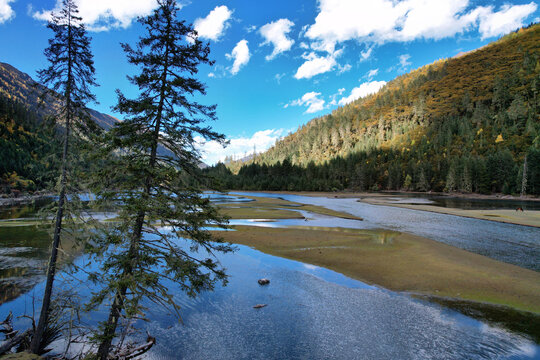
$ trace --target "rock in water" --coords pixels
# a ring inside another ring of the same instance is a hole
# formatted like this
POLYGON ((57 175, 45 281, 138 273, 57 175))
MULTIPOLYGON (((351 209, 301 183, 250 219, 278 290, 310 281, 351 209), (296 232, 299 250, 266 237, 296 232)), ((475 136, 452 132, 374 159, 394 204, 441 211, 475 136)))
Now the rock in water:
POLYGON ((259 285, 267 285, 271 282, 269 281, 271 280, 264 278, 258 280, 259 285))
POLYGON ((256 309, 262 308, 267 306, 267 304, 258 304, 252 307, 256 309))

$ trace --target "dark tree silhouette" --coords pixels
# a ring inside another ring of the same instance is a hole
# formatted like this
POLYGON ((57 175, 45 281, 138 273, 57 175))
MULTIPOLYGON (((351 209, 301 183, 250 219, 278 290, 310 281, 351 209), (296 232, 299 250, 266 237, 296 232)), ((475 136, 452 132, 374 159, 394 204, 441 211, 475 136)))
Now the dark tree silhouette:
POLYGON ((200 136, 208 140, 224 142, 224 137, 202 123, 216 118, 215 107, 202 105, 191 99, 196 94, 205 94, 205 85, 195 78, 200 65, 213 63, 209 60, 209 47, 198 39, 192 27, 177 19, 178 6, 175 0, 159 0, 157 9, 149 16, 139 20, 146 29, 146 34, 139 41, 135 49, 126 44, 122 44, 130 63, 140 67, 139 75, 128 78, 140 90, 137 99, 128 99, 119 90, 117 110, 126 115, 125 119, 107 134, 101 157, 111 159, 97 174, 95 193, 99 203, 111 203, 119 209, 117 220, 95 238, 95 255, 103 257, 102 270, 91 277, 102 286, 90 305, 97 306, 107 299, 111 302, 109 316, 100 329, 98 355, 99 359, 107 359, 121 317, 139 317, 143 312, 142 298, 169 307, 178 313, 178 308, 168 291, 169 281, 177 284, 190 295, 194 296, 201 291, 212 289, 216 281, 226 281, 226 274, 213 256, 215 251, 226 252, 232 250, 231 246, 212 236, 205 228, 210 224, 223 226, 224 220, 198 188, 190 185, 199 175, 200 155, 195 147, 195 137, 200 136))
POLYGON ((47 278, 39 321, 34 333, 30 348, 33 353, 39 353, 41 349, 42 337, 47 325, 50 308, 52 291, 56 268, 57 259, 62 229, 62 221, 65 216, 66 196, 68 185, 68 174, 70 145, 70 138, 75 128, 81 131, 95 128, 86 114, 86 102, 96 100, 90 90, 90 86, 95 86, 93 58, 90 48, 90 40, 78 14, 78 10, 73 0, 64 0, 62 8, 58 14, 53 14, 47 27, 54 32, 54 37, 49 40, 49 46, 44 53, 51 65, 38 73, 41 82, 51 89, 45 96, 60 96, 63 104, 57 116, 63 123, 63 149, 58 194, 59 192, 52 247, 47 272, 47 278))

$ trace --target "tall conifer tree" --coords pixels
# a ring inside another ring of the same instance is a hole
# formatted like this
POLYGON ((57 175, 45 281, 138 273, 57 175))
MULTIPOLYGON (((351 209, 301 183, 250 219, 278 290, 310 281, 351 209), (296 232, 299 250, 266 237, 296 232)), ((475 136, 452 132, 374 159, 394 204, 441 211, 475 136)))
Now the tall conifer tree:
POLYGON ((209 47, 198 39, 191 25, 177 19, 178 6, 175 0, 159 0, 157 9, 150 15, 139 20, 147 32, 134 49, 126 43, 122 45, 130 63, 139 67, 141 73, 128 79, 140 90, 137 99, 128 99, 119 90, 117 110, 126 115, 125 119, 109 132, 103 150, 110 161, 98 172, 95 192, 100 203, 113 204, 119 209, 117 220, 95 239, 95 252, 98 257, 103 255, 102 270, 91 277, 103 287, 95 295, 91 304, 97 306, 106 300, 110 301, 109 316, 100 330, 98 355, 99 359, 107 359, 121 317, 140 316, 143 311, 142 299, 146 299, 178 311, 178 307, 168 289, 170 280, 193 297, 202 290, 211 290, 217 280, 225 282, 227 276, 213 255, 216 251, 227 252, 232 250, 231 246, 214 237, 206 228, 209 224, 223 225, 224 220, 197 187, 191 185, 200 174, 200 155, 196 149, 195 137, 200 136, 208 140, 224 142, 224 137, 202 123, 216 119, 215 106, 201 105, 193 99, 194 95, 205 95, 205 85, 195 78, 200 64, 213 64, 209 59, 209 47))
POLYGON ((57 117, 63 125, 63 148, 60 175, 58 186, 58 201, 55 220, 52 247, 47 272, 47 278, 39 321, 31 342, 31 350, 34 354, 40 352, 43 334, 47 326, 59 247, 66 207, 69 182, 70 152, 70 143, 74 130, 81 131, 95 128, 86 113, 86 102, 95 101, 95 96, 90 92, 90 87, 95 85, 93 58, 90 48, 90 41, 76 5, 73 0, 63 0, 61 10, 57 14, 53 13, 47 27, 53 31, 54 35, 49 41, 49 47, 45 49, 44 53, 50 64, 47 68, 38 72, 40 81, 51 89, 45 96, 55 96, 60 98, 62 104, 57 117))

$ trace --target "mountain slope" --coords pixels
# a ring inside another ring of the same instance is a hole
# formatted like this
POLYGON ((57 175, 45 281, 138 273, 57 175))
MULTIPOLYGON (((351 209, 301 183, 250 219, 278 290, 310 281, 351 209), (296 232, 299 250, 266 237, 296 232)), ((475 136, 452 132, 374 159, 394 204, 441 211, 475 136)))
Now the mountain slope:
MULTIPOLYGON (((58 158, 55 154, 61 154, 61 142, 57 135, 58 133, 50 116, 55 114, 60 105, 59 100, 49 97, 40 104, 39 96, 44 92, 45 88, 37 83, 28 75, 5 63, 0 63, 0 193, 39 190, 44 188, 55 181, 59 167, 57 163, 58 158)), ((118 120, 113 117, 90 109, 89 114, 98 125, 105 129, 111 128, 118 120)))
MULTIPOLYGON (((53 115, 60 104, 57 100, 49 98, 40 105, 39 97, 43 92, 45 88, 32 79, 29 75, 22 72, 8 64, 0 62, 0 93, 12 100, 25 105, 32 111, 36 112, 41 117, 48 115, 53 115)), ((89 113, 92 119, 101 127, 107 130, 111 128, 119 120, 109 115, 101 113, 95 110, 90 109, 89 113)))
POLYGON ((526 154, 534 157, 540 145, 540 120, 538 111, 540 88, 540 25, 536 24, 508 35, 497 41, 474 51, 428 65, 396 78, 377 93, 337 109, 330 114, 312 120, 292 134, 279 141, 269 150, 246 163, 232 162, 226 166, 234 173, 239 173, 243 179, 229 180, 230 185, 236 187, 285 187, 306 190, 319 190, 335 188, 435 190, 489 192, 520 192, 525 177, 525 187, 534 193, 540 193, 540 184, 537 184, 536 165, 530 161, 524 166, 526 154), (270 166, 282 167, 285 161, 288 167, 298 168, 298 176, 282 184, 257 184, 258 178, 268 174, 270 166), (308 171, 311 177, 303 179, 302 171, 308 171))

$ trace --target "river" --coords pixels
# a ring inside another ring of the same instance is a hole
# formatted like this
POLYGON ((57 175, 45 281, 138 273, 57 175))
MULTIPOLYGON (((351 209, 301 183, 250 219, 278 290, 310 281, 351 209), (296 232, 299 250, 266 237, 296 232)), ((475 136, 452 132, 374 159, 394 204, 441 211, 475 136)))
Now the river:
MULTIPOLYGON (((371 286, 326 269, 265 254, 240 245, 237 253, 218 256, 230 276, 230 284, 192 299, 170 285, 176 300, 182 307, 183 325, 167 312, 152 306, 148 316, 151 321, 138 325, 157 338, 157 344, 146 357, 153 359, 431 359, 540 359, 540 346, 526 335, 485 320, 477 320, 441 305, 371 286), (267 286, 258 286, 257 279, 267 276, 272 282, 267 286), (268 304, 263 309, 253 309, 255 304, 268 304)), ((363 222, 333 218, 307 213, 309 226, 329 226, 373 228, 386 228, 414 233, 440 241, 466 245, 494 255, 514 246, 536 248, 532 255, 538 263, 538 229, 396 208, 358 203, 352 199, 333 199, 280 195, 287 200, 324 206, 363 217, 363 222), (504 237, 497 233, 502 230, 520 237, 506 246, 500 245, 504 237), (465 238, 470 234, 482 237, 482 242, 465 238), (484 233, 492 225, 498 230, 484 233), (486 248, 488 241, 496 244, 486 248), (424 225, 423 221, 437 222, 424 225)), ((0 280, 5 283, 24 278, 28 272, 32 280, 29 287, 0 306, 0 318, 4 318, 11 309, 15 314, 32 313, 33 299, 42 296, 42 275, 28 270, 34 268, 32 261, 43 262, 43 238, 35 237, 27 226, 11 227, 11 241, 6 241, 5 233, 0 232, 0 269, 9 269, 14 259, 19 270, 0 280)), ((68 277, 60 277, 56 287, 64 289, 75 286, 83 299, 92 290, 78 283, 85 280, 81 273, 68 277)), ((86 316, 85 321, 90 324, 105 314, 98 312, 86 316)), ((278 226, 293 225, 296 220, 283 220, 278 226)), ((516 262, 523 262, 513 254, 504 256, 516 262)), ((84 256, 76 260, 79 265, 85 264, 84 256)), ((15 325, 22 327, 25 320, 19 319, 15 325)), ((276 223, 256 223, 275 227, 276 223)))

